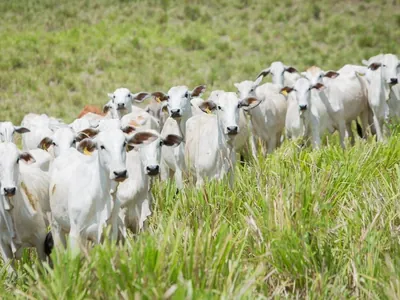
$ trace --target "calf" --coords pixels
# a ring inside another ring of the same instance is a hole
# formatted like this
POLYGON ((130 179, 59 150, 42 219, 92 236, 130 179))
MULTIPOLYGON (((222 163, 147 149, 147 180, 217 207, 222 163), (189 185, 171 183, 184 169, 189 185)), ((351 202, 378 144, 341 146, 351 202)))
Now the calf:
POLYGON ((206 88, 203 84, 195 88, 190 92, 186 86, 178 86, 170 88, 167 94, 160 92, 153 93, 154 96, 162 101, 166 101, 165 108, 168 112, 169 116, 166 121, 161 132, 162 137, 171 134, 179 135, 184 141, 178 146, 174 148, 168 147, 162 147, 162 155, 161 153, 162 166, 161 179, 166 180, 168 176, 174 176, 178 190, 183 188, 183 179, 182 175, 186 170, 184 155, 184 144, 186 137, 186 121, 192 116, 191 99, 194 97, 200 97, 206 88))
POLYGON ((48 203, 48 176, 38 168, 27 165, 34 162, 33 157, 27 152, 21 153, 13 142, 0 143, 0 198, 1 202, 0 207, 0 228, 2 231, 0 238, 0 246, 4 261, 9 262, 14 258, 20 258, 22 248, 27 247, 35 247, 39 257, 43 262, 46 258, 44 248, 44 243, 46 235, 46 222, 45 215, 43 211, 48 203))
POLYGON ((268 153, 271 153, 276 147, 280 145, 282 133, 284 129, 287 106, 286 97, 280 94, 281 86, 275 84, 267 83, 260 86, 262 76, 255 81, 245 81, 235 84, 239 92, 241 100, 251 97, 257 99, 262 103, 255 108, 247 111, 249 113, 251 122, 251 127, 253 134, 253 139, 251 144, 253 157, 256 158, 257 156, 254 137, 259 137, 267 143, 268 153))
POLYGON ((251 110, 261 102, 254 97, 250 97, 240 101, 235 93, 223 92, 219 94, 216 102, 209 100, 199 106, 204 111, 216 111, 216 115, 212 114, 204 114, 194 116, 187 121, 187 130, 185 150, 185 157, 188 170, 193 174, 196 179, 196 187, 199 188, 203 185, 206 178, 220 180, 230 172, 230 177, 229 181, 231 188, 233 184, 235 161, 235 152, 233 146, 234 137, 241 131, 238 125, 239 117, 239 109, 244 106, 251 110))
POLYGON ((128 176, 126 165, 126 147, 131 143, 144 143, 152 137, 143 135, 136 140, 134 136, 128 140, 120 129, 111 129, 99 133, 92 139, 85 139, 80 142, 77 149, 71 148, 65 153, 55 159, 50 172, 51 176, 50 185, 50 201, 53 220, 52 233, 56 247, 62 242, 65 246, 64 233, 69 233, 70 246, 75 251, 80 249, 83 240, 91 240, 98 244, 101 240, 104 226, 110 217, 117 184, 124 181, 128 176))
MULTIPOLYGON (((117 213, 124 222, 125 226, 130 229, 134 234, 142 229, 147 218, 151 213, 151 207, 153 199, 151 191, 150 177, 159 175, 160 168, 161 146, 171 147, 170 146, 178 146, 182 139, 175 135, 169 135, 162 137, 157 131, 151 130, 140 130, 134 134, 132 143, 136 143, 132 151, 128 152, 126 162, 126 167, 129 175, 128 179, 123 182, 118 186, 115 205, 113 209, 114 219, 117 213), (145 138, 150 142, 146 144, 141 142, 145 138)), ((116 229, 114 226, 114 238, 116 234, 116 229)), ((124 227, 120 232, 125 233, 124 227)))
POLYGON ((105 113, 111 113, 112 118, 121 119, 125 115, 132 112, 132 105, 133 101, 142 102, 145 98, 152 96, 146 92, 141 92, 133 94, 126 88, 117 88, 113 93, 109 93, 108 96, 111 100, 104 106, 103 111, 105 113))

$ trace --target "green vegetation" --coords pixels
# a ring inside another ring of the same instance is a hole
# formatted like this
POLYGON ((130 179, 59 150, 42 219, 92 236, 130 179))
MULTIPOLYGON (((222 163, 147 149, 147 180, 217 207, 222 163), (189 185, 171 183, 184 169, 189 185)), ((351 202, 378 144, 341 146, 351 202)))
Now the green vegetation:
MULTIPOLYGON (((237 168, 235 188, 229 191, 226 184, 210 183, 200 193, 188 187, 176 197, 174 183, 157 185, 154 192, 156 201, 148 230, 124 246, 98 245, 81 259, 73 259, 64 254, 54 254, 54 270, 38 270, 33 253, 27 250, 18 266, 18 279, 8 279, 4 270, 0 270, 0 294, 2 298, 88 299, 233 298, 297 297, 319 299, 355 298, 392 299, 400 297, 400 201, 400 147, 399 136, 396 132, 386 145, 357 141, 356 146, 343 152, 339 146, 336 135, 329 139, 329 146, 319 151, 300 150, 288 141, 274 154, 237 168)), ((190 86, 206 83, 209 92, 214 89, 235 90, 232 83, 251 78, 273 61, 280 60, 301 70, 316 63, 325 69, 337 69, 347 63, 360 64, 361 60, 381 52, 397 53, 400 40, 400 10, 396 1, 266 1, 262 0, 182 1, 163 0, 143 1, 111 0, 62 2, 17 0, 0 2, 0 118, 19 123, 26 112, 42 112, 71 121, 86 103, 102 105, 107 101, 107 93, 122 85, 134 91, 167 91, 172 85, 183 84, 190 86)))

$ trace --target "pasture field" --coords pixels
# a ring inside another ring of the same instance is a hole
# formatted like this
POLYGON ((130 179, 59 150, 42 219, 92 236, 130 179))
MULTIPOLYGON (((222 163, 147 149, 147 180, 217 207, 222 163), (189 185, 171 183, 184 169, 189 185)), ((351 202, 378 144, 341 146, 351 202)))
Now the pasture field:
MULTIPOLYGON (((209 183, 198 192, 189 185, 175 197, 175 183, 155 184, 155 206, 147 231, 120 247, 107 243, 95 247, 82 258, 73 259, 66 254, 53 253, 54 269, 39 268, 31 251, 26 251, 18 265, 18 278, 8 278, 4 268, 0 268, 0 298, 5 299, 25 298, 36 299, 253 299, 276 298, 341 299, 400 299, 400 134, 395 130, 386 144, 378 144, 373 140, 357 141, 355 146, 342 152, 336 134, 328 139, 327 146, 317 151, 302 149, 287 140, 274 154, 236 166, 235 186, 231 191, 226 183, 209 183)), ((315 64, 326 70, 339 68, 347 63, 360 64, 362 59, 381 53, 400 54, 400 5, 398 1, 345 1, 247 0, 195 1, 151 0, 147 1, 109 0, 88 1, 17 0, 0 2, 0 119, 18 123, 27 112, 45 113, 71 122, 85 104, 103 105, 108 101, 107 93, 124 86, 133 91, 166 91, 173 85, 207 85, 206 99, 213 89, 235 90, 233 83, 253 78, 273 61, 280 60, 301 70, 315 64)))

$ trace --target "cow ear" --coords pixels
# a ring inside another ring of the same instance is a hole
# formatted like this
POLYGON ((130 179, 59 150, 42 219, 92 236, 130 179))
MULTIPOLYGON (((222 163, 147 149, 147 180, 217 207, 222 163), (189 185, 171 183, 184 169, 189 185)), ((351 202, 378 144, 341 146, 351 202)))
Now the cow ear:
POLYGON ((312 87, 313 89, 317 89, 317 90, 321 91, 325 89, 325 85, 322 84, 322 83, 318 83, 313 86, 312 87))
POLYGON ((191 91, 191 97, 199 97, 205 92, 206 88, 206 86, 204 85, 200 85, 196 87, 191 91))
POLYGON ((362 61, 362 65, 363 63, 365 66, 369 66, 367 65, 369 64, 367 60, 363 59, 362 61))
POLYGON ((108 95, 107 93, 108 97, 112 100, 114 98, 114 94, 112 93, 108 93, 108 95))
POLYGON ((144 144, 148 144, 156 140, 159 136, 151 132, 147 131, 142 131, 135 133, 133 136, 128 139, 128 144, 139 145, 144 144))
POLYGON ((92 140, 88 138, 84 138, 79 144, 77 148, 78 151, 86 155, 92 155, 92 154, 97 148, 97 143, 92 140))
POLYGON ((287 94, 293 91, 293 88, 291 87, 286 86, 280 90, 280 93, 284 95, 285 96, 287 96, 287 94))
POLYGON ((141 102, 143 101, 147 98, 151 96, 151 94, 146 92, 140 92, 132 95, 133 100, 135 100, 137 102, 141 102))
POLYGON ((297 69, 291 66, 287 67, 286 67, 285 71, 290 72, 288 73, 293 73, 297 72, 298 73, 297 69))
POLYGON ((91 138, 95 136, 99 133, 99 130, 97 129, 92 128, 88 128, 83 130, 79 133, 82 133, 86 135, 86 136, 91 138))
POLYGON ((106 114, 111 110, 112 106, 108 103, 107 104, 103 106, 103 113, 106 114))
POLYGON ((239 103, 239 107, 246 107, 246 110, 249 110, 254 108, 258 106, 261 102, 261 100, 259 100, 255 97, 249 97, 244 99, 239 103))
POLYGON ((257 75, 257 78, 267 76, 270 72, 270 68, 267 68, 263 70, 257 75))
POLYGON ((15 133, 16 132, 21 134, 26 133, 31 131, 28 129, 28 128, 20 126, 14 126, 15 133))
POLYGON ((36 161, 32 155, 31 154, 27 152, 24 152, 19 155, 19 159, 25 161, 25 163, 30 164, 35 163, 36 161))
POLYGON ((38 148, 42 149, 46 151, 47 151, 52 144, 53 144, 53 140, 51 138, 47 137, 46 137, 42 139, 38 146, 38 148))
POLYGON ((133 133, 136 129, 135 127, 129 125, 127 126, 126 126, 123 128, 122 129, 123 132, 127 134, 129 134, 133 133))
POLYGON ((162 92, 155 92, 150 95, 153 96, 157 102, 161 102, 169 100, 168 99, 168 95, 167 95, 162 92))
POLYGON ((334 71, 329 71, 325 73, 324 76, 324 77, 333 78, 331 79, 338 77, 339 75, 339 73, 334 71))
POLYGON ((217 106, 213 101, 209 100, 208 101, 204 101, 199 107, 203 112, 208 113, 212 113, 210 112, 214 110, 218 107, 217 106))
POLYGON ((382 64, 381 63, 373 62, 375 63, 372 63, 367 67, 373 71, 377 70, 382 64))
POLYGON ((183 140, 182 137, 172 134, 168 134, 163 140, 163 144, 167 146, 178 146, 182 141, 183 140))
POLYGON ((240 85, 239 83, 234 83, 234 85, 238 90, 240 85))

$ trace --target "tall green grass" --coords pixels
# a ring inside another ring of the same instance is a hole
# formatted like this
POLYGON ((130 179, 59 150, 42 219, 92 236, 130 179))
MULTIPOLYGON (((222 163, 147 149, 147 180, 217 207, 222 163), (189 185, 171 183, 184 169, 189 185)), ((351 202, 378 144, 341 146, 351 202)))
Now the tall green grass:
MULTIPOLYGON (((0 296, 5 299, 25 298, 38 299, 135 299, 286 298, 335 299, 350 298, 395 299, 400 297, 400 221, 399 217, 400 149, 399 134, 395 132, 386 144, 358 141, 354 147, 342 151, 335 135, 329 138, 327 147, 320 150, 300 149, 293 143, 287 142, 272 155, 237 166, 234 190, 225 183, 210 182, 199 192, 188 186, 176 196, 174 183, 155 184, 155 206, 147 232, 132 238, 123 247, 107 243, 95 247, 80 258, 71 258, 68 254, 53 253, 54 268, 39 267, 34 254, 27 250, 18 265, 17 278, 8 277, 3 267, 0 271, 0 296)), ((71 121, 86 103, 102 105, 107 101, 107 93, 122 85, 134 91, 165 91, 173 85, 184 84, 191 87, 205 83, 210 91, 214 89, 235 90, 232 83, 251 78, 273 61, 280 60, 301 70, 313 64, 335 70, 347 63, 359 64, 362 59, 383 52, 397 53, 400 36, 400 10, 395 1, 228 1, 73 1, 63 3, 47 0, 36 2, 20 0, 0 3, 0 118, 19 122, 26 112, 42 112, 71 121)))

